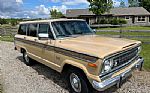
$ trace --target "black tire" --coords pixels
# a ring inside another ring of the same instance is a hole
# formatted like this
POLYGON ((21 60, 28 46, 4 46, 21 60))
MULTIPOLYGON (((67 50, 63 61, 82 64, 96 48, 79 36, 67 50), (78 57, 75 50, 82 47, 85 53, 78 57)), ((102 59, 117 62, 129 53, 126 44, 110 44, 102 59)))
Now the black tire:
POLYGON ((28 66, 30 66, 34 64, 34 60, 32 59, 28 56, 26 51, 24 51, 23 54, 24 63, 28 66))
POLYGON ((77 69, 72 69, 68 71, 67 71, 66 75, 65 79, 66 78, 68 85, 69 89, 70 87, 70 92, 73 93, 91 93, 89 88, 87 80, 84 73, 77 69), (81 91, 79 92, 75 91, 71 84, 70 78, 71 74, 73 74, 77 75, 80 80, 81 84, 81 91))

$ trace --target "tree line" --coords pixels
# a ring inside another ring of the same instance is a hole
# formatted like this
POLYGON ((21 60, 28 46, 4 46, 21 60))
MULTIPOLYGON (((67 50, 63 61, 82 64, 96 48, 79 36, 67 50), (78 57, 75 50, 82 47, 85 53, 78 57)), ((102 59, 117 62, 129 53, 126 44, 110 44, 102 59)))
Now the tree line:
POLYGON ((5 19, 7 18, 0 18, 0 25, 9 24, 13 26, 17 25, 21 20, 22 22, 22 19, 9 18, 5 19))

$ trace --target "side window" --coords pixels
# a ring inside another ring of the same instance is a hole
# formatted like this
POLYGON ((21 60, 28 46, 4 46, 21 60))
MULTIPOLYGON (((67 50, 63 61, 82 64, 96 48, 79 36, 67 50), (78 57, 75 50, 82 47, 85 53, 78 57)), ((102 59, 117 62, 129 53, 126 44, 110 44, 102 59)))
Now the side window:
POLYGON ((30 36, 36 37, 37 35, 37 24, 29 24, 28 27, 27 35, 30 36))
POLYGON ((18 34, 22 35, 26 35, 26 26, 27 25, 24 24, 20 25, 18 32, 18 34))
POLYGON ((39 28, 38 33, 48 33, 49 34, 49 38, 54 39, 53 35, 50 28, 49 24, 39 24, 39 28))

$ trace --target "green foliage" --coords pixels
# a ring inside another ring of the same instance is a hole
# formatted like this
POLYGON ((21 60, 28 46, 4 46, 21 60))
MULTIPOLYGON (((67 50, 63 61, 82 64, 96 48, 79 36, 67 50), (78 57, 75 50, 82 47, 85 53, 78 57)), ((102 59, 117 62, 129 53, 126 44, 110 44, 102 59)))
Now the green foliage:
POLYGON ((116 25, 127 24, 127 21, 124 19, 120 19, 115 18, 111 19, 98 19, 97 23, 95 24, 109 24, 116 25))
POLYGON ((126 3, 122 0, 121 1, 119 7, 123 8, 126 7, 125 4, 126 3))
POLYGON ((128 0, 129 6, 130 7, 138 7, 139 5, 139 0, 128 0))
POLYGON ((124 19, 119 19, 119 24, 127 24, 127 21, 124 19))
POLYGON ((13 26, 17 25, 19 22, 20 21, 22 21, 22 19, 13 19, 15 18, 8 19, 0 18, 0 24, 2 25, 7 24, 11 24, 13 26))
POLYGON ((96 23, 101 24, 109 24, 109 20, 107 19, 98 19, 98 22, 96 23))
POLYGON ((1 25, 6 24, 7 24, 7 20, 5 19, 0 18, 0 23, 1 25))
POLYGON ((140 0, 139 3, 140 1, 140 6, 145 8, 146 10, 150 12, 150 0, 140 0))
POLYGON ((88 9, 94 13, 94 14, 99 15, 104 14, 106 12, 110 12, 108 11, 112 8, 113 4, 112 0, 86 0, 90 3, 90 8, 88 9))
POLYGON ((118 25, 119 24, 119 20, 117 18, 113 18, 115 19, 112 19, 110 23, 113 25, 118 25))
POLYGON ((55 9, 51 10, 50 11, 51 18, 60 18, 64 16, 63 14, 55 9))
POLYGON ((127 21, 123 19, 119 19, 115 18, 113 19, 112 19, 110 23, 113 25, 116 25, 127 24, 127 21))

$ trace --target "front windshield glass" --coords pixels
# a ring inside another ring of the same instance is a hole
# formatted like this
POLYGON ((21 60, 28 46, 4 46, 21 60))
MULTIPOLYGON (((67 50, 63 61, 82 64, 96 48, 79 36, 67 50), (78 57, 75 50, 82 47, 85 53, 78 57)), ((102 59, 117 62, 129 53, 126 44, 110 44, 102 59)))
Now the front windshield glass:
POLYGON ((85 21, 55 21, 57 22, 52 22, 52 26, 56 35, 57 38, 68 37, 76 35, 84 35, 93 34, 92 30, 91 30, 85 21))

